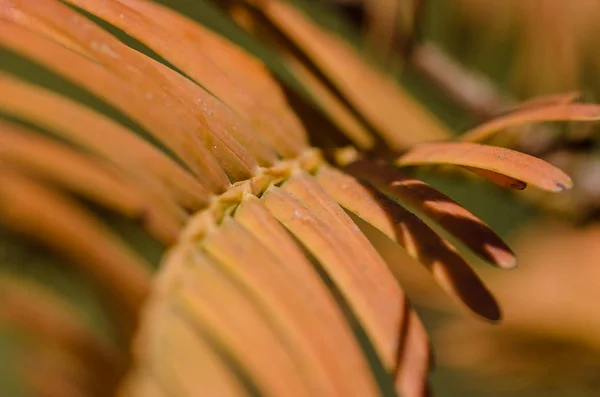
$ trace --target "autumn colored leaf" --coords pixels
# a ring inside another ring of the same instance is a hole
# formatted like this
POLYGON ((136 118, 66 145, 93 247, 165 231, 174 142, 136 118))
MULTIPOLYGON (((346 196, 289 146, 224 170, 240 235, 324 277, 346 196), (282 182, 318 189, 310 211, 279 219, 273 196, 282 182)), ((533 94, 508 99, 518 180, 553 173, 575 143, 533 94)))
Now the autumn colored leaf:
MULTIPOLYGON (((516 266, 513 251, 483 222, 468 210, 427 184, 400 172, 397 168, 424 165, 458 166, 510 189, 523 189, 529 184, 555 193, 571 186, 567 174, 534 156, 472 142, 447 142, 452 134, 418 102, 341 35, 322 26, 297 4, 281 0, 194 3, 199 13, 187 13, 178 1, 163 4, 145 0, 0 0, 0 48, 23 68, 0 64, 0 232, 64 261, 64 274, 80 275, 102 315, 109 318, 106 335, 64 310, 51 294, 64 286, 31 273, 31 284, 41 286, 47 297, 21 281, 0 277, 0 317, 10 331, 17 330, 29 336, 14 357, 16 371, 35 396, 378 396, 424 397, 430 393, 429 372, 433 363, 428 335, 392 270, 400 264, 382 259, 375 240, 370 241, 350 216, 355 214, 402 247, 422 264, 434 280, 475 315, 494 322, 501 318, 501 308, 477 274, 445 236, 455 238, 476 255, 503 269, 516 266), (209 30, 222 23, 235 31, 234 19, 245 28, 232 32, 227 29, 209 30), (289 78, 267 66, 282 65, 289 78), (38 69, 45 78, 30 75, 29 67, 38 69), (232 43, 259 44, 251 50, 232 43), (333 147, 341 140, 348 148, 333 147), (274 70, 285 86, 270 74, 274 70)), ((598 118, 598 106, 576 103, 580 93, 565 93, 524 102, 515 109, 468 132, 463 139, 483 140, 504 129, 535 121, 593 121, 598 118)), ((419 27, 411 24, 410 7, 393 1, 368 1, 369 36, 386 60, 392 48, 409 43, 395 41, 396 27, 410 36, 419 27)), ((9 265, 29 270, 27 260, 8 256, 9 265)), ((78 306, 77 292, 64 301, 67 308, 78 306)))
POLYGON ((321 341, 319 345, 325 355, 323 358, 327 360, 331 366, 330 370, 340 373, 340 378, 344 380, 337 386, 348 390, 347 392, 362 390, 361 394, 373 393, 373 380, 365 376, 370 370, 367 362, 360 349, 331 293, 323 284, 321 279, 309 261, 291 237, 279 223, 255 197, 249 196, 236 210, 235 219, 278 258, 280 267, 287 268, 290 273, 290 278, 297 280, 297 285, 289 288, 302 288, 305 292, 304 299, 310 306, 310 310, 316 318, 309 324, 316 330, 321 341), (342 361, 337 360, 342 354, 346 358, 342 361), (359 372, 356 368, 363 368, 359 372))
MULTIPOLYGON (((183 16, 163 6, 152 2, 135 0, 105 2, 101 3, 87 0, 69 0, 69 2, 108 21, 144 43, 237 111, 253 128, 253 133, 246 135, 247 140, 261 136, 284 157, 292 157, 298 155, 298 150, 306 147, 305 133, 295 115, 288 109, 282 92, 269 75, 262 64, 213 33, 183 16), (271 100, 266 102, 253 99, 268 94, 271 100)), ((230 123, 223 123, 223 127, 228 127, 230 123)))
POLYGON ((442 143, 432 143, 418 145, 398 157, 395 162, 398 166, 435 165, 449 164, 481 169, 504 175, 548 191, 557 192, 563 191, 572 187, 572 181, 564 172, 544 161, 534 157, 508 149, 465 142, 446 142, 442 143))
POLYGON ((205 207, 208 203, 208 193, 193 176, 163 153, 119 124, 91 109, 86 108, 64 97, 42 88, 25 82, 0 72, 0 89, 5 95, 0 96, 0 109, 46 128, 53 134, 102 157, 119 166, 123 172, 130 173, 143 184, 157 185, 169 195, 173 195, 173 200, 187 209, 197 209, 205 207))
POLYGON ((431 390, 427 378, 427 374, 430 370, 432 364, 430 346, 426 331, 417 315, 413 312, 409 316, 406 322, 405 328, 406 330, 405 334, 404 346, 399 355, 399 362, 403 363, 397 371, 395 376, 397 388, 401 391, 402 395, 411 396, 427 396, 431 394, 431 390))
POLYGON ((150 83, 154 88, 144 86, 149 80, 138 86, 126 84, 123 80, 88 58, 75 53, 56 43, 35 34, 28 30, 0 19, 0 43, 41 63, 57 73, 90 90, 135 119, 160 141, 181 157, 203 184, 216 191, 224 191, 229 182, 227 177, 214 157, 188 127, 196 130, 197 122, 192 122, 191 115, 183 117, 184 109, 172 113, 170 107, 176 107, 165 93, 159 99, 156 91, 163 92, 161 88, 156 88, 156 83, 150 83), (189 125, 185 125, 186 118, 189 125))
POLYGON ((408 253, 428 268, 442 288, 451 295, 456 297, 474 312, 490 320, 498 320, 500 316, 499 308, 495 300, 487 289, 458 253, 454 247, 440 237, 417 217, 377 191, 367 186, 363 186, 355 179, 332 169, 323 168, 319 173, 317 177, 330 194, 343 206, 378 229, 391 239, 406 249, 408 253))
POLYGON ((384 194, 398 201, 416 211, 419 216, 424 216, 434 221, 486 261, 503 268, 512 268, 516 266, 516 258, 510 249, 496 233, 485 223, 454 200, 425 183, 402 173, 393 166, 366 160, 359 159, 344 168, 347 172, 362 180, 367 181, 384 194))
POLYGON ((81 324, 81 320, 68 310, 68 304, 49 290, 33 283, 3 274, 0 278, 0 297, 0 317, 3 321, 11 324, 19 331, 28 335, 42 345, 53 346, 62 350, 84 361, 87 367, 95 370, 95 375, 113 387, 124 370, 124 357, 90 332, 92 331, 81 324))
POLYGON ((134 326, 135 316, 148 292, 150 281, 148 271, 148 265, 108 231, 102 224, 77 203, 68 198, 18 174, 2 168, 2 177, 0 181, 0 223, 14 231, 23 234, 48 246, 68 258, 105 290, 107 300, 112 303, 125 333, 132 333, 134 326))
POLYGON ((375 145, 375 141, 374 137, 348 108, 327 88, 325 84, 318 79, 308 68, 296 59, 290 56, 286 58, 290 67, 307 87, 325 112, 329 114, 332 120, 346 135, 357 147, 367 150, 375 145))
MULTIPOLYGON (((199 138, 209 151, 221 154, 216 157, 225 160, 220 164, 234 180, 248 178, 256 167, 255 161, 245 149, 224 130, 223 124, 217 125, 213 122, 211 117, 218 109, 208 108, 203 99, 207 95, 199 95, 203 90, 179 74, 161 64, 130 49, 115 38, 65 5, 55 0, 42 0, 34 7, 28 6, 26 2, 15 0, 17 11, 40 19, 56 28, 60 27, 66 38, 75 44, 74 49, 80 47, 84 49, 84 55, 95 60, 134 86, 143 87, 152 100, 167 106, 170 102, 181 103, 172 112, 179 113, 179 123, 183 128, 188 130, 187 135, 199 138), (196 118, 196 123, 192 122, 191 118, 196 118), (54 16, 46 20, 48 15, 54 16), (184 84, 187 89, 183 89, 184 84)), ((250 142, 249 147, 254 147, 251 137, 245 141, 250 142)))
POLYGON ((175 311, 171 310, 165 313, 160 319, 162 324, 156 327, 162 332, 157 337, 156 343, 158 348, 151 363, 152 376, 156 377, 161 385, 160 389, 166 388, 179 391, 185 395, 201 395, 205 393, 209 395, 238 396, 247 396, 244 386, 207 340, 199 335, 194 326, 175 311), (177 363, 176 367, 173 363, 177 363))
POLYGON ((140 222, 163 243, 169 244, 175 241, 185 218, 169 202, 137 187, 135 182, 124 179, 113 169, 102 163, 75 152, 69 148, 12 124, 0 122, 0 167, 13 168, 63 187, 127 217, 140 222))
POLYGON ((323 324, 315 315, 319 302, 315 302, 308 291, 302 287, 302 283, 289 282, 296 279, 270 251, 230 218, 226 218, 218 231, 206 237, 202 244, 203 248, 220 263, 227 267, 226 271, 250 289, 262 307, 272 315, 276 326, 293 347, 293 353, 302 366, 301 372, 307 376, 306 383, 317 395, 346 395, 352 390, 360 390, 361 395, 377 395, 374 380, 369 378, 369 371, 354 372, 355 379, 349 384, 346 377, 336 369, 337 364, 330 360, 340 355, 341 351, 327 353, 328 343, 320 336, 331 331, 322 328, 323 324), (253 266, 249 267, 244 265, 248 255, 253 255, 253 266))
POLYGON ((194 261, 191 247, 186 245, 168 253, 165 262, 170 265, 162 268, 154 285, 154 293, 147 303, 147 309, 141 320, 143 324, 137 343, 135 369, 130 372, 122 393, 129 396, 163 394, 163 390, 177 390, 182 393, 194 394, 203 391, 209 391, 218 395, 245 396, 244 386, 234 373, 211 340, 200 333, 195 318, 190 322, 183 312, 177 308, 173 301, 186 280, 196 276, 193 270, 194 264, 204 263, 201 258, 194 261), (187 363, 185 369, 172 363, 187 363), (149 344, 154 348, 148 349, 149 344))
MULTIPOLYGON (((398 335, 402 320, 402 307, 404 299, 392 276, 382 263, 367 273, 359 268, 359 263, 347 254, 354 251, 341 239, 336 231, 339 227, 337 222, 331 223, 331 216, 325 218, 313 208, 302 203, 299 199, 284 191, 273 187, 263 197, 266 206, 272 214, 294 234, 321 263, 353 309, 373 341, 385 367, 392 369, 395 361, 394 352, 398 346, 394 335, 398 335), (385 307, 372 303, 380 299, 385 302, 387 316, 381 310, 385 307), (390 289, 381 287, 381 282, 392 283, 390 289), (385 273, 377 278, 376 271, 385 273), (385 293, 392 296, 386 297, 380 295, 385 293)), ((354 233, 360 232, 357 227, 354 233)))
POLYGON ((450 134, 443 126, 413 99, 399 88, 395 82, 367 62, 348 44, 333 34, 324 30, 288 2, 275 0, 253 2, 271 22, 303 52, 341 93, 344 97, 375 129, 393 149, 402 149, 414 143, 447 138, 450 134))
POLYGON ((182 281, 182 287, 177 290, 173 304, 180 315, 196 329, 202 329, 235 359, 264 395, 269 396, 276 396, 288 394, 294 396, 308 396, 312 395, 304 372, 298 366, 290 347, 284 343, 278 331, 274 330, 259 309, 237 285, 233 280, 199 254, 194 254, 192 258, 194 266, 182 281), (239 338, 238 330, 244 330, 244 339, 239 338), (271 375, 277 373, 277 378, 271 375), (267 350, 269 354, 263 354, 267 350))
POLYGON ((478 142, 484 141, 492 136, 492 135, 508 128, 519 126, 529 123, 536 122, 565 121, 595 121, 600 120, 600 106, 587 104, 557 104, 551 103, 545 106, 536 104, 517 109, 517 110, 506 115, 495 118, 472 129, 466 132, 461 137, 461 141, 478 142))

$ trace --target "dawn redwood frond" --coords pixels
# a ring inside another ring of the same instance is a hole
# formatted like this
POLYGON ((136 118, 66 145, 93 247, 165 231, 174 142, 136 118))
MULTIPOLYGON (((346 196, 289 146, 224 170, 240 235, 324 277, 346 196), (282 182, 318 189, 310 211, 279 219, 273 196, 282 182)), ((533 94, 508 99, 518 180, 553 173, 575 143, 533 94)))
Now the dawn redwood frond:
POLYGON ((280 259, 274 255, 245 229, 230 218, 226 218, 218 231, 206 236, 201 244, 202 248, 229 274, 253 296, 259 306, 272 317, 271 322, 292 348, 292 353, 301 367, 300 372, 305 377, 305 381, 315 395, 343 396, 353 392, 368 396, 378 396, 374 380, 368 371, 363 372, 366 376, 347 382, 348 373, 344 374, 337 371, 337 357, 344 352, 328 352, 327 343, 321 336, 330 332, 315 314, 314 308, 321 303, 313 300, 310 293, 293 277, 293 273, 286 269, 280 259), (254 259, 252 267, 245 264, 250 254, 254 259))
POLYGON ((325 286, 313 266, 282 225, 273 217, 259 200, 253 196, 249 196, 240 204, 235 213, 235 220, 239 223, 275 255, 278 259, 279 265, 289 273, 289 279, 294 280, 295 288, 300 288, 304 291, 306 303, 310 304, 310 309, 316 317, 310 326, 318 329, 318 336, 323 342, 321 348, 324 354, 322 359, 327 360, 332 369, 339 373, 339 377, 344 381, 339 385, 349 393, 353 390, 361 391, 361 395, 367 395, 371 389, 373 380, 366 375, 368 364, 331 293, 325 286), (366 372, 355 370, 362 367, 366 372), (338 360, 342 355, 345 360, 338 360))
POLYGON ((501 319, 498 305, 493 297, 474 272, 451 244, 439 236, 419 218, 371 187, 362 185, 359 181, 338 171, 323 167, 316 177, 324 188, 344 207, 378 229, 388 237, 406 249, 409 254, 423 264, 447 293, 461 301, 471 310, 484 318, 494 321, 501 319))
MULTIPOLYGON (((460 139, 464 141, 473 142, 481 142, 486 140, 495 134, 512 127, 517 127, 528 123, 537 122, 565 121, 596 121, 600 120, 600 106, 594 104, 568 103, 555 103, 553 101, 548 104, 535 103, 515 110, 505 115, 493 119, 485 123, 479 125, 463 134, 460 139)), ((571 100, 572 96, 567 96, 566 98, 558 97, 559 102, 564 99, 571 100)))
POLYGON ((149 291, 150 283, 149 266, 113 235, 86 209, 71 199, 19 174, 3 168, 0 180, 0 223, 7 228, 44 244, 68 258, 85 274, 90 276, 104 291, 105 297, 111 304, 126 336, 130 336, 136 322, 136 315, 149 291))
POLYGON ((443 139, 449 136, 449 132, 422 107, 413 99, 405 93, 388 77, 362 59, 359 54, 340 38, 320 27, 288 2, 279 0, 263 0, 259 1, 247 1, 254 5, 287 37, 300 49, 305 53, 308 57, 339 91, 343 94, 345 99, 367 120, 393 149, 402 149, 409 145, 419 142, 443 139))
POLYGON ((124 83, 153 96, 150 100, 165 107, 171 115, 176 117, 182 130, 182 136, 198 140, 213 154, 221 166, 234 181, 246 179, 252 175, 256 167, 255 161, 238 142, 229 135, 224 128, 216 128, 211 121, 212 113, 217 111, 209 108, 195 92, 193 88, 203 91, 200 87, 194 84, 178 73, 158 63, 128 47, 104 30, 57 0, 38 0, 34 4, 19 0, 14 0, 20 12, 33 15, 60 29, 74 42, 85 49, 84 55, 91 58, 122 79, 124 83), (186 86, 186 82, 191 84, 186 86))
POLYGON ((241 26, 269 43, 276 51, 280 58, 284 61, 286 65, 302 83, 309 93, 310 98, 330 121, 352 142, 360 149, 368 150, 376 146, 377 139, 362 122, 360 118, 354 113, 354 109, 350 109, 345 102, 344 98, 340 98, 330 86, 329 82, 322 80, 319 71, 302 61, 296 52, 286 47, 284 38, 277 32, 272 30, 257 17, 255 13, 240 3, 233 2, 228 8, 232 18, 241 26))
POLYGON ((26 335, 33 341, 32 345, 38 345, 57 349, 80 360, 85 363, 86 370, 93 372, 99 381, 105 384, 108 390, 115 388, 119 379, 126 370, 124 356, 110 347, 107 343, 101 340, 82 324, 80 319, 68 310, 68 304, 45 287, 13 277, 2 275, 0 279, 0 318, 19 332, 26 335))
POLYGON ((157 61, 151 61, 157 70, 175 85, 181 86, 181 91, 192 101, 198 104, 203 112, 207 114, 205 121, 208 128, 212 135, 225 142, 231 154, 243 160, 248 170, 245 178, 241 177, 237 178, 242 180, 252 176, 258 165, 265 167, 273 166, 277 159, 277 155, 273 148, 269 145, 243 120, 228 107, 197 84, 157 61))
POLYGON ((208 205, 209 192, 204 189, 193 176, 165 154, 137 136, 131 131, 104 115, 44 88, 30 84, 4 73, 0 72, 0 90, 4 95, 0 96, 0 109, 46 129, 51 133, 115 164, 125 173, 130 174, 144 184, 156 185, 167 194, 173 196, 173 200, 186 209, 199 209, 208 205))
POLYGON ((123 179, 110 168, 100 162, 95 161, 84 155, 73 151, 68 147, 15 124, 0 121, 0 164, 34 176, 48 182, 56 184, 83 196, 133 219, 140 219, 144 215, 145 209, 144 197, 140 191, 124 183, 123 179))
MULTIPOLYGON (((122 383, 118 396, 145 397, 166 397, 164 390, 166 387, 160 385, 154 374, 148 371, 137 369, 131 372, 133 374, 122 383)), ((233 397, 237 396, 236 392, 231 392, 233 397)), ((211 384, 209 381, 209 388, 211 384)))
POLYGON ((400 352, 398 360, 400 364, 395 376, 397 390, 404 396, 430 396, 431 392, 427 378, 428 373, 432 364, 432 360, 429 341, 426 330, 415 312, 411 312, 408 317, 405 326, 405 331, 403 341, 403 346, 400 352))
POLYGON ((246 54, 240 54, 238 50, 213 33, 172 10, 152 2, 135 0, 106 2, 100 2, 85 0, 68 0, 66 1, 102 18, 131 35, 155 51, 230 106, 253 128, 254 139, 261 137, 273 147, 283 158, 296 157, 300 150, 307 147, 305 132, 295 116, 288 109, 282 92, 266 71, 264 67, 246 54), (255 99, 268 94, 270 101, 264 102, 255 99))
POLYGON ((0 121, 0 168, 8 167, 43 180, 48 183, 55 184, 135 221, 139 221, 145 228, 159 240, 168 245, 176 240, 185 219, 178 209, 167 200, 156 196, 152 192, 141 189, 135 181, 124 178, 113 168, 58 143, 54 140, 46 138, 18 126, 0 121))
MULTIPOLYGON (((36 297, 22 294, 16 281, 0 291, 0 315, 12 315, 11 329, 23 326, 38 339, 60 345, 55 358, 47 345, 35 344, 22 350, 24 376, 38 395, 98 397, 292 396, 381 396, 425 397, 430 393, 428 379, 432 358, 427 333, 400 285, 378 251, 344 209, 373 225, 424 265, 443 289, 480 317, 496 322, 502 316, 498 303, 457 249, 444 236, 454 237, 482 259, 501 268, 515 267, 515 257, 506 244, 483 222, 447 196, 396 168, 426 165, 459 166, 510 189, 523 189, 529 184, 551 192, 571 188, 568 175, 543 161, 512 150, 466 142, 453 142, 445 127, 349 44, 314 21, 291 2, 280 0, 218 2, 252 33, 262 61, 230 42, 254 39, 225 18, 236 33, 220 35, 175 10, 148 0, 0 0, 0 47, 10 59, 41 69, 49 84, 10 66, 0 65, 0 227, 51 250, 90 282, 121 335, 101 347, 80 322, 60 317, 50 301, 35 305, 36 297), (95 101, 100 111, 68 98, 71 84, 95 101), (286 87, 270 75, 267 65, 278 71, 286 87), (159 265, 158 254, 165 254, 154 277, 149 262, 159 265), (41 87, 59 84, 61 93, 41 87)), ((598 106, 575 103, 579 93, 568 93, 532 100, 464 135, 483 140, 500 130, 530 122, 598 119, 598 106)), ((205 1, 195 4, 207 13, 217 10, 205 1)))
POLYGON ((290 67, 302 81, 305 86, 310 90, 311 94, 322 108, 325 113, 329 114, 332 121, 359 149, 368 150, 375 146, 375 138, 350 110, 341 101, 334 93, 330 91, 324 83, 307 67, 294 57, 284 55, 287 62, 290 67))
MULTIPOLYGON (((184 317, 171 307, 171 309, 166 309, 160 317, 160 322, 153 325, 155 336, 154 343, 156 347, 150 364, 140 364, 150 366, 151 376, 161 384, 156 389, 181 395, 197 396, 206 395, 240 397, 247 396, 246 392, 236 375, 205 338, 184 317), (177 363, 176 367, 173 363, 177 363)), ((139 397, 145 397, 145 394, 140 394, 139 397)), ((141 393, 143 389, 136 392, 141 393)))
POLYGON ((193 266, 190 254, 192 250, 191 245, 185 245, 176 250, 171 250, 165 254, 164 262, 168 265, 162 267, 155 279, 153 293, 147 301, 141 317, 141 326, 134 342, 134 360, 127 376, 122 382, 118 396, 144 397, 149 396, 165 396, 171 392, 195 394, 201 390, 212 391, 217 395, 246 396, 244 388, 231 367, 226 364, 226 359, 194 323, 186 320, 173 304, 174 293, 179 291, 184 279, 190 276, 189 271, 193 266), (172 363, 181 363, 183 367, 179 367, 172 363))
POLYGON ((117 76, 87 57, 77 54, 54 42, 12 23, 0 20, 0 43, 25 57, 38 62, 67 79, 83 87, 113 105, 139 123, 158 140, 180 157, 203 185, 212 191, 221 192, 230 184, 226 175, 215 158, 190 128, 196 130, 197 125, 192 128, 191 114, 184 118, 185 109, 178 108, 166 94, 159 96, 156 87, 152 89, 144 84, 132 84, 117 76))
POLYGON ((213 260, 199 253, 193 253, 189 260, 190 269, 184 273, 179 287, 175 292, 171 302, 173 309, 195 329, 200 333, 206 334, 208 338, 226 352, 229 358, 238 364, 264 396, 276 396, 287 395, 296 397, 313 395, 303 372, 294 358, 294 354, 289 345, 285 343, 280 334, 271 324, 252 299, 249 299, 243 288, 223 271, 213 260), (240 338, 239 331, 243 332, 244 337, 240 338))
POLYGON ((295 235, 318 260, 355 312, 366 332, 372 339, 375 348, 385 368, 392 371, 398 346, 397 338, 403 319, 402 306, 406 298, 383 261, 375 252, 370 252, 373 248, 359 229, 333 200, 325 195, 319 187, 309 189, 301 178, 283 190, 272 188, 263 197, 265 204, 274 216, 295 235))
POLYGON ((164 260, 165 264, 158 273, 154 286, 154 292, 147 302, 141 320, 142 324, 134 345, 134 364, 122 386, 120 396, 166 396, 170 392, 195 394, 205 392, 234 397, 247 395, 243 384, 228 363, 226 358, 195 323, 196 319, 189 321, 183 311, 176 307, 174 300, 184 284, 184 280, 192 279, 197 276, 193 272, 194 263, 210 265, 207 259, 199 255, 193 262, 192 254, 193 250, 189 244, 168 252, 164 260))
POLYGON ((547 191, 558 192, 566 190, 572 187, 572 182, 569 176, 559 169, 540 159, 510 149, 465 142, 444 142, 440 143, 426 143, 414 146, 405 153, 397 157, 394 162, 399 166, 432 165, 441 165, 448 164, 483 169, 508 176, 547 191))
MULTIPOLYGON (((517 265, 514 254, 503 240, 487 225, 481 220, 454 200, 422 181, 405 175, 393 166, 381 162, 371 161, 364 159, 358 159, 344 167, 345 171, 359 179, 367 182, 384 194, 416 211, 418 216, 424 216, 434 221, 459 240, 480 257, 490 263, 503 268, 513 268, 517 265)), ((332 168, 331 173, 336 172, 332 168)))

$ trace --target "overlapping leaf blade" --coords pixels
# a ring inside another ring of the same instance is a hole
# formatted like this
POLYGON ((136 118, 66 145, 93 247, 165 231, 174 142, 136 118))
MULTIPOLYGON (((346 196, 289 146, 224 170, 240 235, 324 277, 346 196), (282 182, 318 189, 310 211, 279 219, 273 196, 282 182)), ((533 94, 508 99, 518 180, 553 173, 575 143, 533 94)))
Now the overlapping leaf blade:
POLYGON ((455 295, 476 313, 491 320, 498 320, 500 316, 499 309, 494 299, 475 274, 454 248, 446 241, 442 239, 420 219, 374 189, 362 185, 355 179, 332 169, 322 169, 317 177, 330 193, 346 208, 377 228, 390 238, 405 248, 409 254, 429 268, 442 287, 452 295, 455 295))
POLYGON ((164 154, 126 128, 103 115, 43 88, 19 80, 7 74, 0 73, 0 88, 4 95, 0 96, 0 110, 45 128, 58 137, 106 159, 119 166, 123 172, 130 173, 137 179, 149 184, 157 184, 169 194, 173 196, 174 201, 188 209, 197 209, 205 207, 208 203, 208 192, 183 168, 164 154))
POLYGON ((398 157, 395 161, 398 166, 432 165, 450 164, 480 169, 507 176, 548 191, 555 192, 563 191, 572 187, 572 182, 569 176, 559 169, 540 159, 509 149, 465 142, 443 142, 417 145, 398 157))
POLYGON ((417 104, 413 98, 401 91, 393 81, 367 62, 352 48, 340 38, 320 27, 306 15, 288 2, 276 0, 249 2, 256 5, 265 16, 311 60, 318 69, 344 96, 344 100, 351 104, 362 117, 367 120, 392 148, 399 149, 418 142, 443 139, 449 135, 448 131, 434 118, 427 114, 426 110, 417 104))
POLYGON ((506 115, 494 119, 480 125, 464 133, 461 137, 462 140, 472 142, 479 142, 484 141, 500 131, 513 127, 517 127, 527 123, 538 122, 561 121, 595 121, 600 120, 600 106, 591 104, 561 103, 563 101, 569 101, 573 98, 569 96, 543 100, 539 98, 539 101, 522 107, 506 115), (547 100, 550 104, 544 104, 547 100))

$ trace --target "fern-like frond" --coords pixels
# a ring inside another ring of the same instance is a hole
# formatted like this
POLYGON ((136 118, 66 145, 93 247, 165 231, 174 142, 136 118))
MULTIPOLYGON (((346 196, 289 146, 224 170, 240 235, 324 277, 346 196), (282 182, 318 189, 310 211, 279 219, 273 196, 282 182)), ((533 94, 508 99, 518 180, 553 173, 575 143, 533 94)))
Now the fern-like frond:
MULTIPOLYGON (((440 122, 353 48, 286 1, 226 2, 225 6, 239 22, 264 42, 263 54, 274 55, 303 88, 280 84, 261 60, 206 27, 164 5, 144 0, 0 0, 0 54, 15 63, 41 69, 48 79, 41 82, 0 59, 0 224, 14 235, 44 245, 92 283, 118 337, 106 343, 78 316, 63 316, 50 300, 36 308, 37 295, 10 277, 1 293, 0 313, 11 329, 25 329, 44 344, 28 343, 19 351, 25 359, 23 377, 36 395, 119 396, 424 396, 429 392, 430 348, 426 331, 387 264, 344 208, 374 226, 424 265, 443 289, 479 316, 495 322, 502 317, 498 303, 450 239, 455 239, 484 260, 503 269, 516 266, 512 250, 481 220, 452 199, 428 185, 399 171, 398 166, 447 165, 465 168, 506 187, 523 188, 528 184, 554 193, 571 187, 568 175, 542 160, 508 149, 468 142, 449 142, 450 134, 440 122), (298 117, 286 94, 324 118, 328 127, 317 131, 312 120, 298 117), (151 271, 150 240, 163 256, 155 276, 151 271), (270 24, 257 29, 254 22, 266 19, 270 24), (345 137, 338 143, 337 127, 345 137)), ((471 133, 478 138, 522 122, 596 119, 597 106, 575 104, 567 94, 544 103, 530 104, 471 133)), ((198 6, 218 13, 212 4, 201 0, 198 6)))

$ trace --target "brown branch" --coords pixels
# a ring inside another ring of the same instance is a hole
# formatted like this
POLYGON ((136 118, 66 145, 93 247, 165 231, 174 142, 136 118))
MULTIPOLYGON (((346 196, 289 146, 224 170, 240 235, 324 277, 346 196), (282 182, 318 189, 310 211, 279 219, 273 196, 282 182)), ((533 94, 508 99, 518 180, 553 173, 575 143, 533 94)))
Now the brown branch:
POLYGON ((477 117, 483 119, 488 119, 493 117, 515 105, 517 101, 495 86, 490 79, 482 74, 465 68, 434 44, 430 42, 415 45, 408 63, 415 71, 424 76, 461 106, 477 117))

